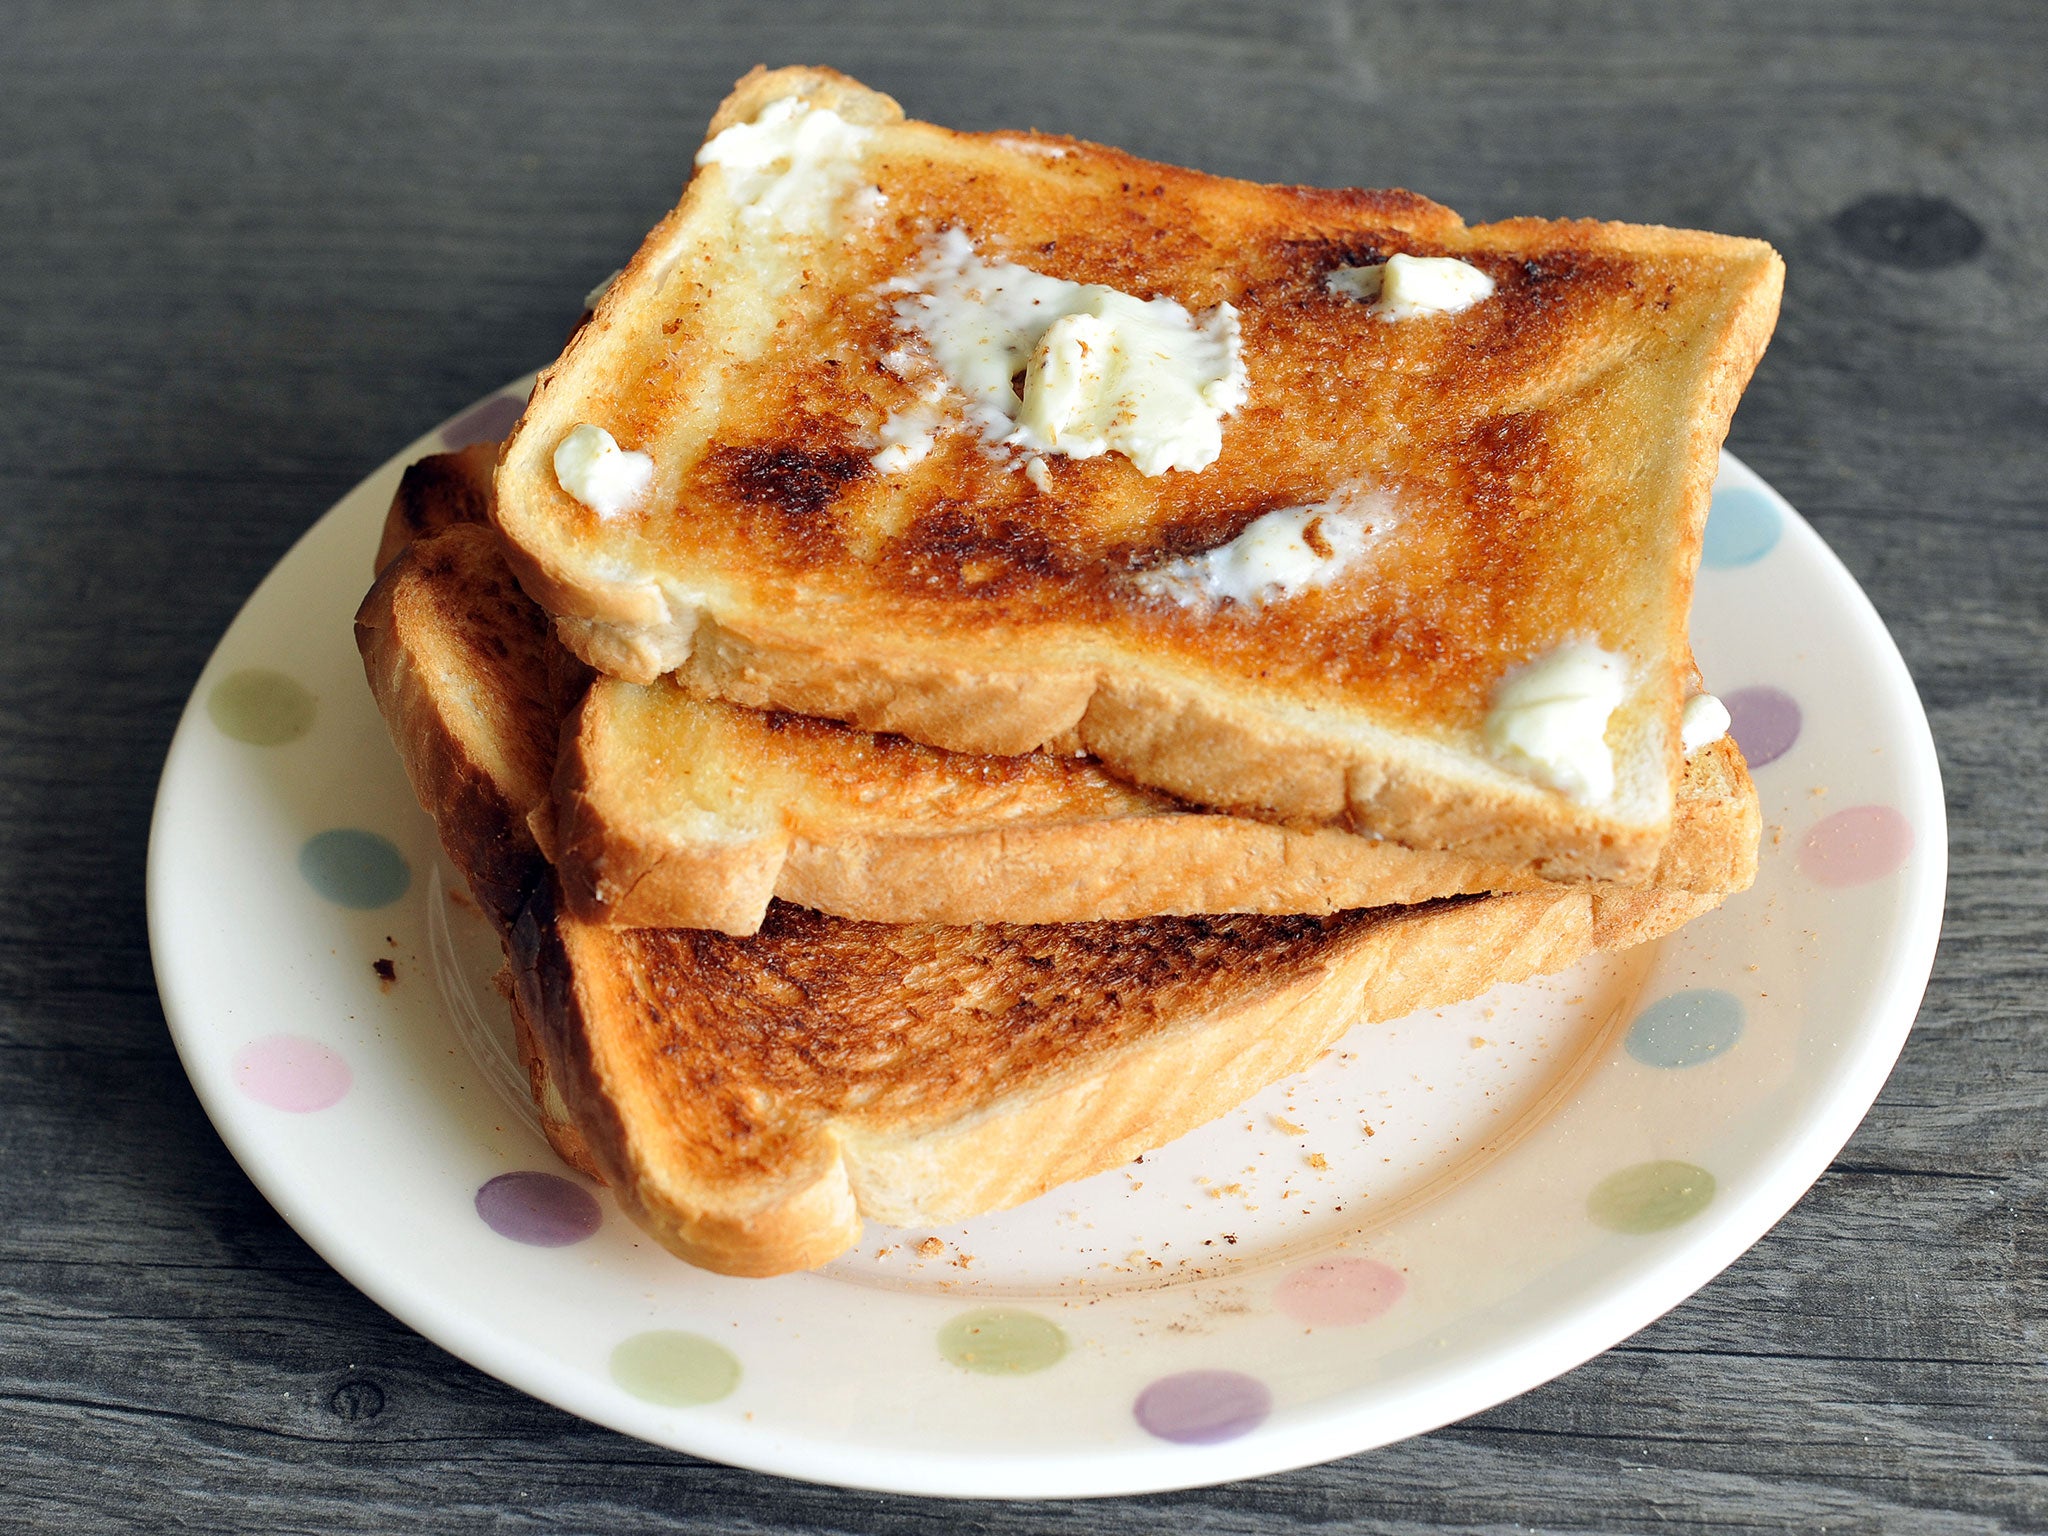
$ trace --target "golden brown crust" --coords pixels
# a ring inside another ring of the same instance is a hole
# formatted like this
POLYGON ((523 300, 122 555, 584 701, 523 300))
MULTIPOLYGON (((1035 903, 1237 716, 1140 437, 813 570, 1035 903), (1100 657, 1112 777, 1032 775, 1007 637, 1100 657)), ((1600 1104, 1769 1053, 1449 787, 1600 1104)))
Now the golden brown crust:
POLYGON ((378 578, 358 611, 354 630, 369 682, 421 805, 434 819, 445 850, 501 931, 509 926, 544 866, 525 822, 529 808, 545 803, 556 747, 556 718, 547 695, 546 622, 508 577, 489 527, 457 525, 401 553, 378 578))
MULTIPOLYGON (((1203 805, 1245 805, 1519 863, 1545 856, 1559 875, 1645 877, 1667 828, 1688 594, 1720 435, 1775 316, 1781 264, 1761 243, 1657 228, 1522 220, 1467 230, 1452 213, 1411 195, 1258 187, 1149 164, 1098 146, 1043 141, 1058 157, 906 122, 863 163, 892 210, 791 294, 754 296, 718 239, 720 176, 700 176, 541 387, 500 472, 500 513, 522 581, 561 621, 562 639, 600 669, 640 681, 679 667, 693 688, 749 705, 831 716, 964 751, 1020 752, 1071 730, 1120 771, 1203 805), (1239 306, 1254 389, 1211 469, 1144 480, 1117 456, 1051 462, 1052 489, 1040 490, 955 432, 914 472, 882 476, 865 458, 868 438, 907 389, 876 362, 900 338, 879 288, 946 222, 1055 275, 1239 306), (1132 595, 1133 567, 1223 542, 1271 507, 1316 500, 1361 477, 1394 493, 1402 518, 1364 578, 1258 612, 1193 612, 1132 595), (1499 769, 1475 746, 1489 691, 1509 665, 1580 635, 1629 653, 1643 678, 1610 735, 1622 759, 1624 795, 1601 815, 1499 769), (1448 320, 1387 325, 1322 287, 1328 270, 1401 252, 1462 255, 1498 282, 1494 299, 1448 320), (605 528, 552 484, 547 453, 572 422, 599 417, 658 457, 654 512, 621 531, 605 528)), ((713 126, 739 121, 780 90, 823 88, 811 72, 752 76, 713 126)))
POLYGON ((502 443, 480 442, 452 452, 430 455, 406 467, 385 519, 375 560, 375 570, 379 575, 409 545, 459 523, 488 524, 497 458, 502 443))

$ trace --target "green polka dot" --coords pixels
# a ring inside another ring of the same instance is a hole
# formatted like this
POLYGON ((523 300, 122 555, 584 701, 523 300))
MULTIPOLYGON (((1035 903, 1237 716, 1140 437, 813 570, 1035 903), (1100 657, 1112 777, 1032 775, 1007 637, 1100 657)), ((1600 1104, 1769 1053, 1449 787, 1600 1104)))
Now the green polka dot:
POLYGON ((207 697, 207 710, 216 727, 233 739, 259 746, 277 746, 300 739, 311 729, 316 713, 316 697, 298 682, 281 672, 265 669, 243 669, 230 674, 215 685, 207 697))
POLYGON ((1711 1172, 1692 1164, 1675 1160, 1657 1160, 1634 1165, 1609 1176, 1593 1189, 1588 1199, 1588 1211, 1594 1223, 1622 1234, 1649 1234, 1677 1226, 1702 1212, 1715 1196, 1716 1182, 1711 1172))
POLYGON ((952 1364, 970 1372, 995 1375, 1025 1374, 1043 1370, 1057 1363, 1067 1353, 1068 1340, 1059 1326, 1033 1313, 1010 1309, 984 1309, 957 1315, 941 1328, 938 1335, 939 1352, 952 1364))
POLYGON ((403 856, 389 840, 377 834, 354 828, 335 828, 314 836, 301 849, 299 863, 301 874, 324 898, 346 907, 365 910, 386 906, 400 898, 410 886, 411 870, 403 856))
POLYGON ((659 1329, 630 1336, 613 1350, 609 1363, 610 1373, 619 1386, 638 1398, 662 1406, 690 1406, 706 1404, 722 1399, 735 1389, 742 1375, 739 1361, 728 1349, 698 1334, 659 1329))

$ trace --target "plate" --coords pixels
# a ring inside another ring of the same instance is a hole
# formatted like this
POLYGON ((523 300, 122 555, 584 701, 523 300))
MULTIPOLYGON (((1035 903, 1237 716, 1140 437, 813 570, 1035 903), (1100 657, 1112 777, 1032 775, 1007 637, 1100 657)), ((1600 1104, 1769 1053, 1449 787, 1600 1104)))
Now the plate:
POLYGON ((1322 1063, 1139 1162, 955 1229, 869 1232, 861 1247, 820 1272, 752 1282, 698 1272, 666 1255, 548 1152, 512 1061, 492 935, 444 864, 368 696, 350 634, 383 513, 403 465, 426 452, 501 435, 518 412, 523 380, 414 443, 350 493, 298 543, 251 597, 202 673, 167 756, 151 832, 147 904, 159 988, 182 1061, 220 1134, 261 1191, 324 1258, 404 1323, 488 1373, 581 1416, 676 1450, 773 1473, 864 1488, 959 1496, 1097 1496, 1217 1483, 1359 1452, 1469 1415, 1554 1377, 1635 1332, 1694 1292, 1759 1238, 1820 1174, 1874 1099, 1910 1028, 1930 970, 1946 881, 1945 815, 1929 728, 1896 648, 1850 575, 1792 509, 1733 457, 1723 457, 1696 596, 1693 640, 1706 675, 1730 706, 1762 798, 1766 832, 1756 888, 1659 944, 1399 1022, 1355 1029, 1322 1063))

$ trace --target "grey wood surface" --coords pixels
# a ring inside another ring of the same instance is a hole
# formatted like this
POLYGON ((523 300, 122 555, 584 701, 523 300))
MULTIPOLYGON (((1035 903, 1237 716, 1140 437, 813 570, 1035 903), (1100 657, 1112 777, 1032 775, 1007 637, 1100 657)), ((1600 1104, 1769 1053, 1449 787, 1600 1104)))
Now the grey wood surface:
POLYGON ((2037 1531, 2048 1529, 2048 1112, 2048 833, 2041 810, 2048 739, 2048 9, 2031 0, 1311 4, 508 5, 11 4, 0 15, 0 1074, 0 1529, 724 1531, 2037 1531), (1954 862, 1946 932, 1922 1018, 1876 1108, 1832 1169, 1774 1233, 1699 1296, 1625 1345, 1521 1400, 1422 1439, 1312 1470, 1204 1491, 1079 1505, 967 1505, 844 1493, 704 1465, 597 1429, 487 1379, 398 1325, 321 1263, 253 1190, 208 1126, 172 1054, 153 987, 141 905, 145 837, 155 779, 176 713, 209 648, 254 583, 339 492, 419 429, 554 353, 579 298, 670 204, 709 109, 755 60, 831 62, 897 94, 915 114, 966 127, 1033 124, 1261 180, 1411 185, 1478 217, 1520 212, 1672 222, 1769 237, 1790 265, 1782 326, 1734 428, 1733 445, 1816 522, 1890 623, 1926 699, 1947 780, 1954 862))

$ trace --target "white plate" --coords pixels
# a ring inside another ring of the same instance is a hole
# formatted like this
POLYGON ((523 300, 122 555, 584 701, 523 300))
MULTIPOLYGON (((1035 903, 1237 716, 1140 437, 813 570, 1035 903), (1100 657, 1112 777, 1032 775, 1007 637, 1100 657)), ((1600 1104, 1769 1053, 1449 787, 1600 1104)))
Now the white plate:
POLYGON ((343 499, 270 574, 229 629, 197 685, 165 765, 152 832, 147 895, 157 978, 179 1053, 215 1125, 258 1187, 325 1258, 391 1313, 483 1370, 577 1414, 654 1442, 742 1466, 845 1485, 946 1495, 1070 1496, 1206 1485, 1354 1453, 1467 1416, 1572 1368, 1678 1304, 1757 1240, 1819 1175, 1871 1103, 1900 1048, 1929 977, 1947 858, 1943 804, 1928 726, 1896 649, 1850 576, 1797 514, 1733 458, 1724 459, 1697 594, 1693 636, 1706 675, 1732 704, 1765 808, 1762 872, 1754 889, 1662 944, 1433 1014, 1355 1030, 1325 1062, 1139 1163, 954 1230, 880 1231, 824 1272, 759 1282, 716 1277, 670 1259, 549 1154, 511 1066, 491 935, 445 871, 364 685, 349 626, 400 466, 426 452, 504 431, 523 391, 511 390, 415 443, 343 499))

